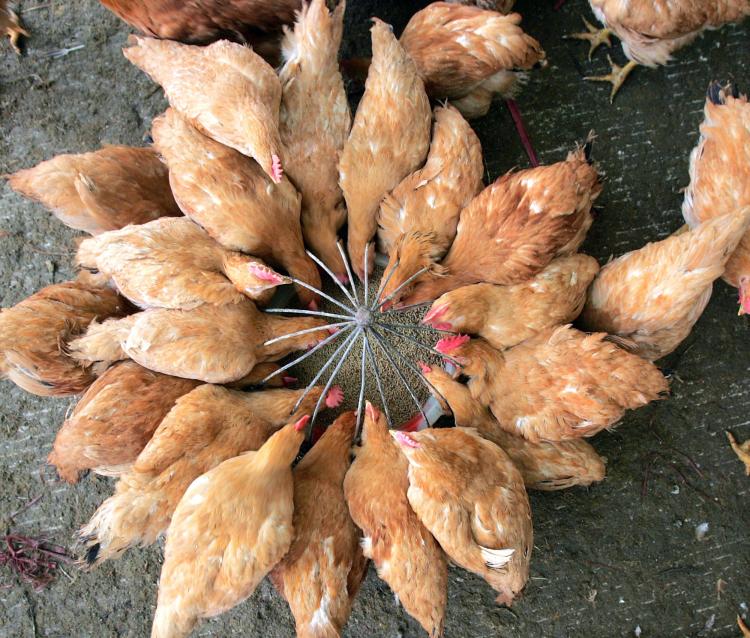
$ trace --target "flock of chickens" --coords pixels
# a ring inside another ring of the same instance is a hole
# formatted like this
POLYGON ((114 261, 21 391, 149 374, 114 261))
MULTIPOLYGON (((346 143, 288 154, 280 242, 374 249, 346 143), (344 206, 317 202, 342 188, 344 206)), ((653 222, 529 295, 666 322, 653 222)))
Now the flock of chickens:
MULTIPOLYGON (((484 186, 481 144, 465 119, 486 113, 495 94, 510 100, 526 72, 546 59, 540 45, 520 29, 520 17, 474 6, 493 2, 435 2, 413 16, 399 41, 386 23, 374 19, 365 93, 352 119, 338 60, 345 2, 330 11, 323 0, 314 0, 297 11, 295 25, 283 32, 279 73, 252 49, 223 39, 206 47, 135 36, 124 54, 163 87, 171 108, 152 123, 153 148, 108 147, 83 155, 62 155, 9 177, 11 188, 46 205, 64 224, 91 234, 77 248, 78 279, 49 286, 0 314, 0 373, 34 395, 83 396, 58 433, 49 460, 66 482, 89 470, 118 478, 114 492, 79 532, 87 568, 167 536, 152 637, 186 637, 201 619, 222 613, 248 597, 267 574, 290 605, 300 637, 339 636, 370 560, 406 609, 433 638, 443 634, 448 560, 481 576, 509 606, 528 581, 533 532, 527 489, 554 490, 603 480, 605 464, 585 439, 615 425, 625 412, 666 396, 669 382, 652 362, 676 350, 701 315, 720 276, 740 291, 740 314, 750 312, 750 104, 732 85, 711 84, 683 205, 686 228, 601 266, 578 251, 593 220, 592 206, 603 188, 587 142, 556 164, 511 172, 484 186), (306 246, 344 283, 350 280, 337 237, 346 224, 348 252, 358 278, 373 266, 375 245, 389 257, 386 308, 432 303, 422 322, 447 335, 434 348, 460 366, 453 374, 437 365, 419 364, 443 409, 453 415, 456 427, 432 429, 419 417, 392 431, 380 410, 368 402, 360 438, 352 411, 339 416, 295 466, 313 405, 322 397, 328 409, 342 404, 342 389, 317 387, 306 397, 276 363, 291 352, 321 344, 335 329, 316 314, 321 275, 306 246), (293 283, 309 316, 281 317, 262 311, 278 286, 293 283), (447 101, 431 108, 430 97, 447 101)), ((151 35, 193 41, 240 34, 272 59, 279 22, 293 21, 298 2, 221 2, 250 8, 242 20, 210 11, 167 23, 143 1, 104 3, 151 35)), ((633 63, 665 63, 670 52, 702 30, 750 13, 746 2, 648 2, 684 30, 647 35, 627 21, 629 2, 590 0, 596 14, 620 38, 633 63)), ((593 46, 607 37, 590 31, 593 46)), ((734 442, 741 459, 750 451, 734 442)), ((195 11, 214 2, 192 2, 195 11)))

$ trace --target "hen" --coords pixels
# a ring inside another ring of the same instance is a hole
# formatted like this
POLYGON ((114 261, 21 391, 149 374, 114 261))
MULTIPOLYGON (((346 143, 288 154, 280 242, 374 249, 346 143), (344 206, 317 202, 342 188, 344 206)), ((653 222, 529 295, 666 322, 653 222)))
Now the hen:
POLYGON ((255 159, 275 184, 282 181, 282 147, 278 131, 281 88, 278 77, 270 66, 249 48, 226 41, 220 41, 205 47, 181 44, 176 42, 131 36, 131 47, 124 49, 125 56, 162 86, 171 105, 204 133, 219 142, 255 159))
POLYGON ((18 41, 21 36, 29 37, 29 33, 21 25, 15 12, 7 7, 7 0, 0 0, 0 35, 4 35, 8 37, 11 45, 16 54, 20 55, 21 51, 18 45, 18 41))
POLYGON ((571 322, 578 317, 585 303, 587 289, 600 269, 597 260, 582 254, 554 259, 546 268, 530 279, 514 285, 500 286, 489 284, 478 284, 458 288, 443 295, 435 301, 422 321, 437 329, 481 336, 494 347, 502 350, 513 346, 547 328, 571 322))
POLYGON ((555 257, 574 253, 583 241, 592 221, 591 208, 602 187, 597 170, 588 161, 586 147, 569 154, 566 160, 552 165, 512 172, 502 176, 476 196, 461 213, 455 239, 444 260, 418 279, 412 293, 402 299, 402 304, 409 305, 434 300, 442 294, 465 285, 481 282, 508 285, 525 281, 546 267, 555 257))
MULTIPOLYGON (((302 391, 278 389, 253 392, 239 392, 206 383, 179 398, 155 430, 153 436, 127 472, 121 475, 113 496, 104 501, 77 536, 87 546, 86 559, 89 566, 117 557, 129 547, 151 545, 166 531, 178 502, 191 482, 223 461, 249 450, 258 450, 267 438, 286 423, 302 391)), ((314 387, 301 404, 299 410, 305 412, 312 410, 323 388, 314 387)), ((338 402, 338 394, 330 391, 325 407, 334 407, 338 402)))
POLYGON ((118 475, 128 470, 138 455, 151 438, 156 428, 178 398, 194 389, 198 382, 160 374, 146 369, 128 360, 111 367, 91 385, 57 433, 52 450, 47 459, 48 463, 54 466, 62 479, 72 483, 77 481, 80 473, 89 470, 105 475, 118 475))
POLYGON ((442 637, 447 596, 447 566, 445 557, 438 544, 412 511, 407 498, 408 481, 406 461, 391 438, 384 416, 367 402, 361 446, 357 449, 355 459, 344 480, 344 492, 352 518, 364 535, 363 548, 365 556, 373 560, 379 576, 389 585, 406 611, 422 625, 431 638, 442 637))
POLYGON ((498 592, 497 603, 510 605, 527 583, 533 539, 531 512, 522 477, 508 456, 495 444, 480 437, 475 430, 463 428, 427 429, 417 433, 391 432, 409 463, 409 476, 408 500, 419 518, 454 563, 480 576, 498 592))
POLYGON ((438 342, 437 350, 459 359, 463 374, 469 377, 468 386, 474 398, 489 407, 501 427, 508 432, 535 442, 542 440, 555 441, 592 436, 601 430, 615 425, 627 410, 636 408, 663 397, 668 391, 667 380, 653 364, 619 347, 605 333, 585 334, 567 325, 548 329, 512 348, 501 353, 481 339, 471 340, 466 337, 449 337, 438 342))
POLYGON ((295 350, 309 347, 316 344, 326 336, 325 330, 306 333, 265 346, 264 342, 278 336, 323 326, 326 322, 314 317, 284 318, 261 312, 248 299, 238 303, 220 306, 204 305, 189 311, 165 309, 149 309, 122 319, 92 324, 86 334, 70 342, 71 356, 83 365, 97 364, 94 370, 118 360, 130 358, 145 367, 161 373, 213 383, 227 383, 245 377, 257 363, 278 360, 295 350))
POLYGON ((187 636, 200 619, 218 615, 230 609, 250 596, 259 583, 286 554, 293 539, 293 481, 291 467, 303 440, 307 416, 294 423, 287 425, 270 437, 257 452, 249 452, 225 461, 197 479, 190 485, 177 506, 169 528, 159 586, 158 602, 151 634, 152 638, 180 638, 187 636))
POLYGON ((107 146, 96 152, 73 155, 59 155, 32 168, 19 171, 9 176, 9 184, 17 192, 46 206, 67 226, 96 235, 100 233, 121 228, 129 224, 141 224, 165 216, 176 216, 181 214, 170 189, 167 169, 153 149, 122 146, 107 146))
MULTIPOLYGON (((389 25, 375 19, 371 30, 373 57, 362 98, 357 109, 351 131, 343 150, 339 164, 339 182, 345 198, 348 211, 348 247, 350 260, 359 277, 363 278, 366 247, 376 233, 378 208, 383 197, 422 164, 427 154, 430 138, 431 109, 422 81, 419 77, 414 63, 395 38, 389 25)), ((368 257, 368 271, 374 263, 374 249, 370 245, 368 257)))
POLYGON ((338 53, 342 36, 345 1, 340 2, 332 15, 327 9, 324 0, 314 0, 302 9, 293 31, 287 31, 283 44, 284 64, 279 72, 282 89, 280 120, 281 139, 286 149, 286 173, 300 191, 302 199, 302 230, 307 246, 343 281, 349 279, 337 245, 339 229, 346 223, 346 211, 338 181, 338 159, 348 136, 351 124, 351 115, 338 62, 338 53))
POLYGON ((273 288, 288 281, 257 259, 225 248, 189 219, 184 217, 159 219, 143 225, 127 227, 84 240, 79 247, 76 258, 79 267, 97 270, 113 280, 118 290, 133 303, 143 308, 163 307, 188 310, 206 303, 218 305, 238 302, 246 297, 266 303, 273 294, 273 288))
MULTIPOLYGON (((705 109, 705 117, 700 129, 701 136, 698 144, 691 154, 690 165, 690 185, 686 190, 682 210, 684 218, 692 228, 716 216, 740 211, 750 204, 750 107, 746 96, 739 94, 734 87, 713 83, 709 89, 705 109)), ((723 278, 731 285, 739 288, 740 315, 750 313, 750 231, 746 231, 725 267, 723 278)))
POLYGON ((508 13, 512 10, 516 0, 447 0, 448 2, 463 5, 472 5, 484 9, 496 11, 500 13, 508 13))
POLYGON ((750 4, 745 0, 714 0, 707 2, 698 0, 616 0, 588 0, 593 12, 604 28, 599 30, 584 20, 588 32, 575 34, 571 37, 591 42, 589 57, 602 44, 610 45, 610 34, 621 39, 623 51, 629 60, 623 68, 611 62, 612 71, 609 75, 586 78, 592 80, 612 83, 611 101, 632 70, 639 65, 654 68, 668 63, 673 53, 690 43, 705 30, 718 28, 728 23, 740 21, 750 13, 750 4))
POLYGON ((357 418, 353 412, 346 412, 334 422, 294 469, 294 510, 293 523, 295 535, 289 552, 270 574, 271 580, 289 604, 296 622, 296 635, 300 638, 339 637, 351 611, 351 605, 366 571, 367 564, 359 544, 359 534, 350 516, 344 496, 343 481, 350 464, 350 452, 357 418))
POLYGON ((688 232, 672 236, 621 256, 604 266, 590 288, 583 314, 583 322, 589 329, 607 332, 633 341, 637 353, 651 360, 656 360, 672 352, 687 337, 709 301, 714 281, 723 274, 725 265, 750 225, 750 206, 734 213, 713 218, 688 232))
POLYGON ((28 392, 41 396, 66 396, 80 393, 94 381, 95 376, 69 355, 68 348, 71 341, 86 330, 89 325, 97 319, 123 316, 127 309, 127 303, 117 293, 86 273, 82 273, 76 280, 48 286, 12 307, 0 311, 0 378, 6 378, 28 392))
POLYGON ((453 379, 447 372, 437 367, 423 365, 424 376, 440 394, 432 393, 440 403, 447 402, 442 407, 451 412, 457 426, 476 428, 480 435, 494 443, 506 452, 520 472, 527 488, 543 491, 559 490, 578 485, 586 486, 604 479, 606 471, 605 463, 590 444, 582 439, 552 442, 548 441, 531 442, 518 435, 506 432, 484 406, 474 399, 466 386, 453 379))
MULTIPOLYGON (((379 229, 378 234, 382 251, 391 256, 385 272, 390 274, 381 295, 383 299, 388 298, 411 277, 424 268, 432 268, 445 254, 454 238, 460 212, 482 188, 483 163, 481 145, 475 133, 457 110, 450 106, 436 108, 431 145, 425 165, 404 179, 381 203, 378 218, 379 229)), ((407 283, 386 305, 395 304, 412 289, 407 283)))
MULTIPOLYGON (((255 161, 250 160, 234 150, 203 135, 173 109, 169 109, 165 114, 154 121, 152 131, 156 146, 166 159, 170 172, 170 182, 177 201, 185 214, 200 225, 215 239, 227 248, 252 254, 282 266, 291 274, 311 286, 319 288, 321 284, 319 273, 315 265, 305 254, 300 223, 300 197, 287 178, 282 178, 278 185, 271 183, 255 161)), ((300 285, 298 291, 301 299, 307 304, 314 303, 316 296, 300 285)))

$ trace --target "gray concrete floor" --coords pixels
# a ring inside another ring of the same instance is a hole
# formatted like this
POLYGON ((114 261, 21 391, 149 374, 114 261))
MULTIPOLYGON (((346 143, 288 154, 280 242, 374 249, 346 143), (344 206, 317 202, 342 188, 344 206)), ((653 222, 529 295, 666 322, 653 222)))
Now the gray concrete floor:
MULTIPOLYGON (((615 431, 598 436, 593 443, 608 460, 608 478, 600 486, 532 497, 536 537, 531 578, 524 597, 510 611, 494 606, 492 592, 479 579, 456 569, 451 572, 446 635, 451 638, 585 636, 644 636, 739 636, 733 619, 750 603, 748 480, 726 443, 723 430, 732 429, 742 439, 750 437, 746 319, 736 317, 736 292, 719 282, 710 305, 688 340, 662 364, 676 371, 672 398, 627 416, 615 431), (643 486, 644 470, 656 450, 665 456, 652 465, 647 490, 643 486), (707 521, 710 530, 702 541, 696 540, 695 527, 707 521), (700 466, 700 476, 688 467, 685 454, 700 466), (671 466, 675 463, 690 481, 686 485, 671 466)), ((519 102, 543 162, 556 162, 593 128, 598 135, 594 153, 607 177, 600 213, 584 248, 601 260, 664 237, 682 224, 678 208, 687 178, 688 154, 695 141, 706 87, 713 78, 733 78, 741 88, 750 89, 748 25, 732 26, 706 35, 666 68, 635 71, 614 106, 609 106, 606 87, 584 83, 581 76, 606 71, 603 51, 589 64, 584 44, 560 39, 563 34, 580 28, 579 15, 591 15, 584 0, 571 0, 560 13, 551 11, 552 0, 518 0, 526 29, 543 42, 551 67, 533 75, 519 102)), ((107 143, 141 144, 152 118, 166 107, 159 91, 120 55, 129 30, 92 0, 24 0, 19 6, 32 35, 24 57, 16 58, 4 43, 0 48, 0 172, 11 172, 63 152, 83 152, 107 143), (86 47, 61 58, 50 57, 51 51, 80 44, 86 47)), ((35 593, 0 570, 0 637, 139 637, 149 634, 162 548, 135 551, 89 575, 71 570, 46 591, 35 593)), ((35 398, 4 382, 0 386, 0 520, 38 495, 41 501, 12 521, 12 528, 65 543, 111 491, 111 480, 90 476, 72 488, 57 481, 43 463, 56 431, 73 401, 35 398)), ((19 198, 4 185, 0 186, 0 303, 10 306, 45 285, 70 278, 75 235, 40 207, 19 198)), ((265 582, 250 600, 195 632, 202 636, 255 635, 271 638, 293 636, 293 624, 285 604, 265 582)), ((348 637, 414 637, 423 635, 371 569, 346 630, 348 637)), ((488 116, 477 122, 490 178, 526 162, 505 107, 498 103, 488 116)), ((418 3, 349 0, 345 55, 368 53, 367 18, 374 14, 393 23, 398 33, 418 3)), ((611 54, 621 62, 624 57, 617 46, 611 54)))

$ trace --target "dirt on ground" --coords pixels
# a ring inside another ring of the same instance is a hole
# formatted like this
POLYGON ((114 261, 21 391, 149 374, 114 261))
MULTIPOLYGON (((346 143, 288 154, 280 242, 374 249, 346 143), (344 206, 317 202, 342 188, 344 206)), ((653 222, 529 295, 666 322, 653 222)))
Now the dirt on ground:
MULTIPOLYGON (((747 319, 736 316, 736 291, 718 282, 711 303, 689 338, 660 365, 672 376, 672 397, 626 416, 614 431, 597 436, 592 443, 609 462, 606 481, 590 488, 531 495, 535 532, 531 578, 523 596, 511 609, 495 606, 492 590, 471 574, 451 568, 446 633, 449 638, 610 636, 705 636, 727 638, 739 636, 734 617, 747 613, 750 600, 750 510, 747 506, 750 482, 723 434, 729 428, 742 440, 750 438, 747 319)), ((546 70, 532 73, 518 101, 542 162, 557 162, 592 130, 596 133, 594 156, 607 178, 595 223, 584 248, 601 261, 669 235, 681 225, 681 190, 687 183, 688 154, 696 140, 706 88, 712 79, 734 79, 740 88, 750 89, 750 25, 731 26, 706 34, 666 68, 636 70, 611 107, 606 86, 585 82, 582 76, 607 72, 605 52, 586 61, 587 45, 561 37, 582 28, 580 15, 592 16, 585 0, 570 0, 560 12, 552 9, 553 0, 518 0, 526 30, 540 40, 551 62, 546 70)), ((167 106, 160 91, 120 54, 130 29, 92 0, 26 0, 16 5, 31 34, 22 57, 16 57, 4 41, 0 46, 0 173, 11 173, 60 153, 88 151, 109 143, 143 145, 151 120, 167 106)), ((149 635, 163 548, 137 549, 89 574, 68 566, 52 586, 38 594, 0 567, 0 637, 140 637, 149 635)), ((3 381, 0 388, 0 517, 5 527, 70 546, 73 534, 112 491, 113 481, 91 474, 74 487, 61 483, 44 463, 56 431, 75 400, 36 398, 3 381), (38 496, 40 500, 10 520, 10 514, 38 496)), ((24 200, 3 184, 0 188, 0 302, 9 307, 45 285, 73 277, 71 262, 77 236, 41 207, 24 200)), ((250 599, 223 616, 204 623, 194 635, 288 637, 295 633, 288 607, 266 581, 250 599)), ((344 634, 349 638, 424 636, 371 568, 344 634)), ((500 101, 475 126, 484 147, 488 180, 527 162, 506 107, 500 101)), ((401 30, 412 12, 425 3, 349 0, 344 56, 369 54, 368 18, 375 14, 401 30)), ((610 52, 616 61, 625 61, 619 45, 610 52)), ((359 99, 361 87, 351 86, 352 100, 359 99)))

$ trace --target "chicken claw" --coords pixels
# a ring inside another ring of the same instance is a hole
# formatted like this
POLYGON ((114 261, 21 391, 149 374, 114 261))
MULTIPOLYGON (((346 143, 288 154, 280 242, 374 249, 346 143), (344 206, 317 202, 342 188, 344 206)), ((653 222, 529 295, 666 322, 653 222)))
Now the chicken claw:
POLYGON ((739 615, 737 617, 737 624, 742 633, 744 638, 750 638, 750 629, 739 615))
POLYGON ((612 30, 608 28, 599 29, 593 25, 584 17, 581 18, 587 30, 586 32, 581 32, 565 35, 564 39, 576 39, 590 41, 590 47, 587 59, 591 60, 594 53, 599 47, 606 44, 607 47, 611 48, 612 44, 611 40, 612 30))
POLYGON ((18 41, 21 36, 29 37, 30 33, 21 26, 18 16, 15 12, 8 8, 4 8, 0 13, 0 34, 8 36, 12 47, 16 54, 20 55, 21 51, 18 45, 18 41))
POLYGON ((737 441, 731 432, 727 431, 726 434, 730 444, 737 457, 746 465, 746 472, 750 477, 750 438, 743 443, 738 443, 737 441))
POLYGON ((607 57, 612 70, 609 74, 600 76, 587 76, 583 79, 590 81, 609 82, 613 86, 610 97, 610 103, 613 103, 615 96, 625 81, 628 76, 638 64, 632 60, 628 61, 626 65, 622 67, 613 62, 609 54, 607 57))

